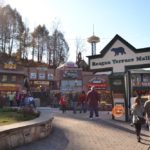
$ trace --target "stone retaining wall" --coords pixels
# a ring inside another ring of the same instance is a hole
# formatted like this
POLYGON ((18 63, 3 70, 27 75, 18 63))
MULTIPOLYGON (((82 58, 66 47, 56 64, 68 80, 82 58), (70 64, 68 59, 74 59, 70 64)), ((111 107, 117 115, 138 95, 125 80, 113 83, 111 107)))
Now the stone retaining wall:
POLYGON ((45 137, 49 135, 52 129, 52 123, 53 117, 48 113, 44 113, 42 110, 40 117, 35 119, 31 121, 27 121, 19 123, 17 123, 5 126, 1 126, 0 131, 0 150, 9 150, 14 148, 15 147, 23 145, 34 141, 45 137))

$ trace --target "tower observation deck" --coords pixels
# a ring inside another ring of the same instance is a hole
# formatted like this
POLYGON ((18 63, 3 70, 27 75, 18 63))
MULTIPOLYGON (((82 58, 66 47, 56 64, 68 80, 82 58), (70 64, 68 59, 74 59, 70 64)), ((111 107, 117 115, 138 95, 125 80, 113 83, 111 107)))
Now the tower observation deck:
POLYGON ((96 43, 100 42, 100 38, 96 36, 93 34, 94 35, 90 37, 86 40, 90 43, 91 43, 91 45, 92 55, 96 55, 96 43))

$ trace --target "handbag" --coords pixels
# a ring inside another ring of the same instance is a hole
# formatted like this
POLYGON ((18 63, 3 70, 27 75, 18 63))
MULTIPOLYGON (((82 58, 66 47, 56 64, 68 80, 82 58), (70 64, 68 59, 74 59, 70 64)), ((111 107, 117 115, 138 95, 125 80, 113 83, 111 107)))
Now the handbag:
POLYGON ((143 117, 141 117, 137 116, 137 123, 141 124, 145 124, 146 123, 146 119, 143 117))

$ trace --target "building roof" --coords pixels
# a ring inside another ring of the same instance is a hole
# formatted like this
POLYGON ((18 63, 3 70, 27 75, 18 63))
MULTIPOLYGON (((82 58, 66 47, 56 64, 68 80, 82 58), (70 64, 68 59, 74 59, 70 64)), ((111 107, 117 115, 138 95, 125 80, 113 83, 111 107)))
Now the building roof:
POLYGON ((130 48, 130 51, 131 49, 134 53, 149 52, 150 51, 150 47, 143 48, 137 49, 125 40, 120 36, 117 34, 116 34, 114 38, 104 47, 100 53, 101 54, 88 56, 86 57, 91 58, 100 58, 104 57, 104 56, 109 50, 114 43, 118 40, 120 41, 128 47, 130 48))
POLYGON ((71 61, 67 62, 59 66, 57 69, 66 68, 78 68, 77 64, 71 61))

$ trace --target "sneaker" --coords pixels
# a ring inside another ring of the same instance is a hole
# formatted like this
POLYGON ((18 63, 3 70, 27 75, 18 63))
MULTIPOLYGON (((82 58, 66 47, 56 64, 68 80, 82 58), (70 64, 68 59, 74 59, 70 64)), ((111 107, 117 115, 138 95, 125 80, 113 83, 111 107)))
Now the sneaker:
POLYGON ((141 139, 140 136, 137 136, 137 140, 139 143, 141 139))

